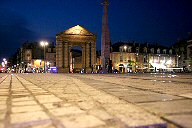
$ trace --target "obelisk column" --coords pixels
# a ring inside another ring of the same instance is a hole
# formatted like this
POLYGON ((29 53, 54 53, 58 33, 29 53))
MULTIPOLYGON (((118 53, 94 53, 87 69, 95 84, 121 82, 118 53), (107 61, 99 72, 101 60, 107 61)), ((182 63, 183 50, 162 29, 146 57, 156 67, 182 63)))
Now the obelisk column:
POLYGON ((101 48, 101 52, 102 66, 101 64, 103 72, 105 72, 108 70, 106 69, 109 64, 110 56, 110 37, 108 23, 108 8, 109 4, 108 0, 104 0, 104 2, 102 3, 104 11, 103 17, 102 20, 102 33, 101 48))

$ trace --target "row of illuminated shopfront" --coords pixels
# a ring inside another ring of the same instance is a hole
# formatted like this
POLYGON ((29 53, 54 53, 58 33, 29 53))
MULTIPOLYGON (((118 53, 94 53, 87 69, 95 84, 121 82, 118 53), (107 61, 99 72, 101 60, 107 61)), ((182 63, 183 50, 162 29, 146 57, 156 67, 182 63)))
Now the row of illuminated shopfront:
POLYGON ((148 44, 144 45, 129 43, 131 44, 123 43, 119 43, 119 46, 116 44, 111 53, 112 66, 112 70, 117 70, 121 73, 132 72, 168 72, 175 71, 179 72, 183 71, 183 67, 179 67, 179 57, 181 56, 176 55, 173 51, 173 49, 171 49, 164 47, 159 47, 154 45, 150 46, 148 44))
POLYGON ((16 69, 16 72, 21 73, 27 72, 28 73, 40 73, 44 72, 44 67, 45 67, 45 71, 48 72, 57 72, 57 70, 55 66, 56 65, 48 61, 46 61, 39 59, 34 59, 29 62, 22 62, 19 64, 15 65, 16 69), (45 63, 45 66, 44 65, 45 63))
POLYGON ((111 54, 112 60, 113 70, 115 69, 120 70, 118 71, 122 73, 129 72, 156 72, 165 71, 182 70, 182 68, 177 67, 178 59, 177 61, 177 56, 173 55, 165 55, 155 54, 151 54, 145 55, 147 54, 129 53, 113 53, 111 54))

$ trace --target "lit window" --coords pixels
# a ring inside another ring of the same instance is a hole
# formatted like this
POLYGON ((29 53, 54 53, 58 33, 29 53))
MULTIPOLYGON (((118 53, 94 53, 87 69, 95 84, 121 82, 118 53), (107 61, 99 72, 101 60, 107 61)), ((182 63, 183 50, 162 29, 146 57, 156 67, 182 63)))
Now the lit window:
POLYGON ((123 62, 123 57, 124 56, 120 55, 120 62, 123 62))
POLYGON ((51 52, 51 48, 48 48, 48 52, 51 52))
POLYGON ((145 46, 143 50, 144 50, 144 53, 147 53, 147 48, 145 46))
POLYGON ((151 48, 151 53, 154 53, 154 48, 151 48))
POLYGON ((131 52, 131 47, 128 47, 128 52, 131 52))
POLYGON ((164 49, 163 52, 163 54, 166 54, 166 49, 164 49))
POLYGON ((128 46, 124 45, 123 48, 125 52, 127 51, 127 47, 128 46))
POLYGON ((136 53, 139 53, 139 48, 137 46, 136 51, 136 53))

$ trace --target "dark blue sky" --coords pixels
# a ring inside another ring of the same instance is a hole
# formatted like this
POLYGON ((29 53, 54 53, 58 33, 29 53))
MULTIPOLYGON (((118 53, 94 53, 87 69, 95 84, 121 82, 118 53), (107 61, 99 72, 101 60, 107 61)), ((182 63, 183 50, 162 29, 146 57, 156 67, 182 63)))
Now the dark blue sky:
MULTIPOLYGON (((0 0, 0 57, 8 57, 12 54, 26 41, 39 41, 45 39, 51 42, 55 40, 56 33, 63 31, 78 24, 83 26, 97 35, 97 48, 100 49, 101 39, 101 32, 102 14, 103 12, 101 4, 102 0, 0 0)), ((109 27, 112 44, 118 41, 130 41, 147 42, 157 42, 164 45, 171 45, 179 38, 185 38, 188 36, 188 32, 192 31, 192 8, 191 10, 192 0, 109 0, 110 4, 109 9, 109 27)))

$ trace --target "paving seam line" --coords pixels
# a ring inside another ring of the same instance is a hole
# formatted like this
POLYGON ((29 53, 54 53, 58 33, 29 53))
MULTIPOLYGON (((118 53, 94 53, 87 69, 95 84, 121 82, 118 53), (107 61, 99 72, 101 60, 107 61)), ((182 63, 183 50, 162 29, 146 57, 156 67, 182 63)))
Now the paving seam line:
MULTIPOLYGON (((43 111, 49 116, 52 121, 52 124, 57 128, 65 128, 61 122, 52 114, 51 114, 47 108, 39 102, 32 92, 23 84, 21 80, 19 80, 19 77, 21 76, 16 76, 15 74, 15 76, 25 89, 31 94, 34 99, 38 104, 42 109, 43 107, 43 111)), ((34 85, 38 87, 38 86, 32 83, 34 85)), ((21 78, 25 79, 22 77, 21 77, 21 78)), ((26 80, 26 81, 30 82, 27 80, 26 80)), ((44 90, 43 87, 42 89, 44 90)))
MULTIPOLYGON (((179 128, 183 128, 181 126, 175 123, 163 118, 164 117, 159 116, 153 112, 150 112, 150 111, 138 106, 138 105, 135 104, 131 102, 127 101, 122 98, 121 97, 120 100, 124 100, 124 101, 132 104, 137 106, 146 112, 147 112, 153 115, 158 117, 163 120, 166 121, 166 122, 176 126, 179 128)), ((103 91, 108 94, 113 95, 111 94, 108 92, 107 92, 104 90, 100 88, 100 89, 96 87, 90 86, 92 87, 103 91)), ((127 86, 133 88, 135 87, 129 86, 127 86)), ((114 96, 118 98, 120 97, 118 97, 114 95, 112 96, 114 96)), ((91 78, 85 78, 87 79, 91 79, 91 78)), ((109 83, 111 82, 107 82, 105 83, 109 83)), ((116 83, 112 83, 110 84, 114 84, 116 83)), ((117 84, 115 85, 119 85, 121 84, 117 84)), ((134 89, 138 89, 140 88, 136 88, 134 89)), ((85 84, 87 83, 82 82, 85 84)), ((143 89, 139 89, 142 90, 143 92, 143 89)), ((96 80, 94 79, 92 79, 92 80, 96 80)), ((123 86, 125 85, 120 85, 123 86)), ((75 76, 77 77, 79 76, 75 76)), ((77 79, 79 78, 75 78, 77 79)), ((99 79, 98 81, 100 81, 99 79)), ((162 94, 164 94, 163 92, 162 94)))

